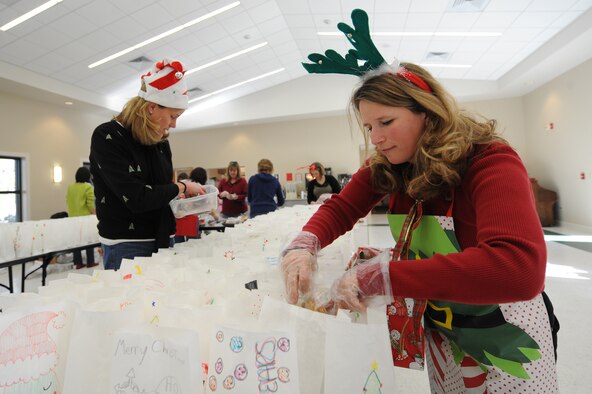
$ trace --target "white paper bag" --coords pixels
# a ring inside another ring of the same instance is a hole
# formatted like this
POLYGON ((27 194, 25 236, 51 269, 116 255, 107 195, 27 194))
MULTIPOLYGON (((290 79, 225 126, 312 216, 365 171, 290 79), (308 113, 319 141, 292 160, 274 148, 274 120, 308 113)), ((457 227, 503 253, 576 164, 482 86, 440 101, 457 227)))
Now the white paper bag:
POLYGON ((323 378, 326 320, 335 318, 331 316, 288 304, 284 301, 277 300, 267 296, 263 302, 259 320, 260 326, 266 327, 277 330, 291 329, 295 331, 297 343, 299 380, 302 393, 311 394, 323 394, 323 378))
POLYGON ((121 311, 100 312, 85 310, 79 310, 75 317, 72 329, 64 385, 64 394, 101 394, 113 392, 109 387, 109 378, 111 367, 112 353, 111 344, 114 333, 120 328, 141 323, 143 318, 142 307, 129 307, 121 311))
POLYGON ((208 393, 225 392, 248 393, 259 393, 300 394, 297 356, 295 336, 290 332, 268 331, 252 332, 226 326, 218 326, 211 335, 210 358, 206 387, 208 393))
POLYGON ((330 319, 327 323, 325 354, 325 370, 324 393, 394 393, 394 371, 388 334, 388 328, 386 324, 366 324, 352 323, 344 320, 330 319))
POLYGON ((112 358, 109 388, 109 393, 160 393, 164 394, 197 393, 203 392, 203 374, 201 366, 198 335, 194 331, 171 328, 162 328, 146 325, 119 329, 113 334, 112 343, 110 349, 112 358))
POLYGON ((15 308, 11 308, 10 312, 0 313, 0 389, 4 393, 43 393, 44 389, 51 388, 51 392, 62 393, 63 383, 69 344, 69 339, 75 307, 70 303, 61 302, 42 306, 15 308))

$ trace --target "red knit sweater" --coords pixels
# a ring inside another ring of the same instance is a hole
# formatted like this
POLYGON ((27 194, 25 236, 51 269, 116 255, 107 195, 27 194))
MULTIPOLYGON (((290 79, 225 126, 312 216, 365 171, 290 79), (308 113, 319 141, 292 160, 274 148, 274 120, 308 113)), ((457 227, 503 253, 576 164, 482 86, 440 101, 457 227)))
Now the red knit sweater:
MULTIPOLYGON (((546 265, 546 247, 540 222, 536 212, 528 175, 522 162, 516 152, 507 145, 496 144, 480 149, 472 158, 460 186, 455 189, 453 216, 456 234, 463 252, 446 255, 438 255, 419 261, 402 261, 390 264, 390 275, 393 294, 406 297, 431 299, 474 304, 501 303, 532 299, 543 290, 546 265)), ((340 194, 334 196, 324 204, 302 229, 318 236, 322 246, 326 246, 353 227, 357 220, 365 216, 385 196, 372 192, 369 168, 365 167, 358 171, 340 194)), ((445 215, 450 203, 442 198, 424 203, 424 215, 445 215)), ((393 213, 407 214, 414 201, 407 196, 400 195, 397 199, 393 213)))
POLYGON ((221 212, 226 215, 235 215, 245 213, 248 209, 245 199, 247 195, 247 190, 248 186, 246 180, 241 178, 234 183, 229 182, 225 179, 221 180, 218 188, 220 193, 226 191, 231 194, 237 194, 237 199, 235 200, 225 199, 227 198, 222 199, 222 208, 221 212))

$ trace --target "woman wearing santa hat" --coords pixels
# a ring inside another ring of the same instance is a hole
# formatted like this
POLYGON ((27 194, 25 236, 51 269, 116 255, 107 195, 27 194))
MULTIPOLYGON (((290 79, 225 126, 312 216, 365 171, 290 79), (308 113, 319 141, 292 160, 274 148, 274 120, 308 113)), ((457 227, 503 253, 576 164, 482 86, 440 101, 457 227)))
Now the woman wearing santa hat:
POLYGON ((130 99, 114 119, 98 126, 92 135, 90 156, 91 172, 94 178, 99 235, 104 253, 103 260, 105 269, 119 269, 123 258, 132 259, 137 256, 149 256, 160 248, 166 248, 174 245, 175 220, 168 203, 178 195, 182 197, 206 193, 205 189, 197 183, 186 181, 173 183, 172 155, 168 140, 169 129, 176 127, 176 122, 188 106, 187 90, 184 78, 185 71, 181 62, 166 59, 156 63, 150 71, 141 77, 141 87, 137 96, 130 99))

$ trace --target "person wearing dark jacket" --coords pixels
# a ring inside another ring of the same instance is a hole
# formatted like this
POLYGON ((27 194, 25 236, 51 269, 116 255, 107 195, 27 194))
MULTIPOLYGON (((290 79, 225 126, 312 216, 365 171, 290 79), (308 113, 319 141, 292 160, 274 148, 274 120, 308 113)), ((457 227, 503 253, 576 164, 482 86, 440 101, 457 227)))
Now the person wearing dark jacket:
POLYGON ((258 164, 258 174, 251 176, 248 183, 248 190, 247 197, 250 209, 250 219, 259 215, 266 214, 276 210, 278 206, 283 206, 285 199, 280 184, 276 177, 272 175, 273 169, 273 165, 271 161, 267 159, 261 159, 258 164))
POLYGON ((183 66, 179 61, 164 60, 156 63, 152 69, 141 77, 141 87, 138 95, 129 100, 120 113, 112 120, 98 126, 92 135, 90 156, 91 170, 94 181, 99 235, 103 250, 104 269, 119 269, 123 258, 132 259, 138 256, 150 256, 160 248, 167 248, 174 245, 175 219, 169 205, 170 201, 177 196, 183 197, 206 193, 204 187, 192 181, 173 182, 172 153, 167 139, 169 129, 176 127, 176 120, 188 106, 183 66))
POLYGON ((326 197, 341 191, 341 186, 335 177, 326 173, 323 165, 319 162, 315 162, 309 167, 310 173, 313 178, 307 185, 307 199, 309 204, 314 203, 322 203, 326 197))

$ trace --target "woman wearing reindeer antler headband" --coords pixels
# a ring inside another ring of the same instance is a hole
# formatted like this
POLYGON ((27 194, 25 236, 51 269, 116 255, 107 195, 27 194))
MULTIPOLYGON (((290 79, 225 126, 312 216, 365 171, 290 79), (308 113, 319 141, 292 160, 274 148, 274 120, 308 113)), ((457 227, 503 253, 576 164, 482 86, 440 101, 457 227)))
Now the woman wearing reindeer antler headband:
POLYGON ((364 310, 370 297, 382 296, 392 303, 386 308, 395 365, 413 368, 422 367, 425 348, 432 393, 500 392, 557 393, 557 386, 554 350, 558 325, 547 297, 543 292, 546 264, 546 248, 540 223, 534 206, 528 175, 518 154, 496 133, 496 121, 479 119, 461 111, 444 87, 420 66, 408 63, 387 65, 370 38, 367 13, 356 9, 352 14, 353 28, 341 22, 338 26, 355 48, 344 57, 333 51, 308 56, 315 63, 303 65, 311 73, 347 73, 363 77, 360 85, 353 94, 350 105, 376 151, 341 192, 323 204, 283 253, 281 265, 289 301, 293 303, 307 298, 318 251, 349 230, 386 195, 390 195, 389 224, 397 245, 391 254, 381 255, 353 267, 334 283, 331 290, 332 301, 343 309, 364 310))

